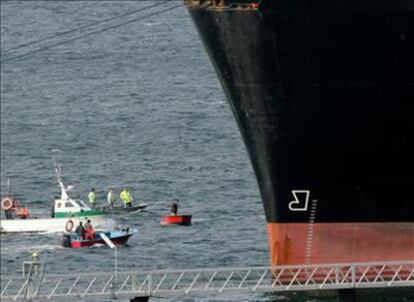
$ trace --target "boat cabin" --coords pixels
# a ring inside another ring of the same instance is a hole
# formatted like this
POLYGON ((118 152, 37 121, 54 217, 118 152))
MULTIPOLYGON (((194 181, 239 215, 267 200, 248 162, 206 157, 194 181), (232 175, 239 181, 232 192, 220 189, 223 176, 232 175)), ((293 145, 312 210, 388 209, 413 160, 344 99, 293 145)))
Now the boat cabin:
POLYGON ((100 211, 91 209, 84 201, 80 200, 75 200, 69 197, 68 193, 72 188, 72 186, 65 187, 61 179, 57 178, 61 189, 61 195, 60 199, 55 199, 52 211, 52 217, 57 218, 61 217, 84 216, 100 214, 102 213, 100 211))
POLYGON ((74 200, 69 198, 67 199, 58 199, 54 201, 54 216, 52 217, 61 217, 72 216, 69 214, 76 213, 81 213, 86 211, 89 212, 93 210, 82 201, 80 200, 74 200))

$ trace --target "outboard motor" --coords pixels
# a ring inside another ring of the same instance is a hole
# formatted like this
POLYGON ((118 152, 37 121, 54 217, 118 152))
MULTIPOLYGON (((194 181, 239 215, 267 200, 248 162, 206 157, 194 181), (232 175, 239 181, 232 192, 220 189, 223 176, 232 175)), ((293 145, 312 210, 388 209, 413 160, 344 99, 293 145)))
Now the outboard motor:
POLYGON ((63 247, 71 247, 71 235, 69 234, 63 234, 61 239, 61 243, 63 247))

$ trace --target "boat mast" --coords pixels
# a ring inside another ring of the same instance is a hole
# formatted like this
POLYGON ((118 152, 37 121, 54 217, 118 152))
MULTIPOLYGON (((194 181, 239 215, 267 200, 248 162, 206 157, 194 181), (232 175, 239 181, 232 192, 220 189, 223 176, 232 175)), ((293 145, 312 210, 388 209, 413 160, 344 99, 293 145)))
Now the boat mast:
POLYGON ((61 165, 56 163, 56 160, 55 162, 55 169, 56 177, 61 189, 61 200, 69 200, 69 196, 68 195, 65 187, 63 183, 63 175, 61 165))
POLYGON ((7 179, 7 196, 11 196, 10 183, 10 179, 7 179))

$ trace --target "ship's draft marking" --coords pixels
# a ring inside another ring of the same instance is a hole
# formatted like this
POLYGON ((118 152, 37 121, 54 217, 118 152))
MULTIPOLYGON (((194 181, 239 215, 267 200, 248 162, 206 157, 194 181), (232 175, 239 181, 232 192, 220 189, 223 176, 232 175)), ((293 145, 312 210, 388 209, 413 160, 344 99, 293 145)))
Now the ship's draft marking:
POLYGON ((290 202, 288 206, 291 211, 307 211, 308 209, 308 207, 310 192, 309 190, 292 190, 292 193, 295 199, 295 200, 290 202), (305 200, 301 202, 299 199, 299 197, 297 194, 305 195, 305 200), (300 206, 303 202, 303 206, 301 208, 300 206))
POLYGON ((306 264, 310 264, 310 262, 312 254, 312 247, 314 231, 314 225, 316 218, 317 201, 315 198, 312 202, 308 227, 308 231, 307 238, 305 254, 305 262, 306 264))

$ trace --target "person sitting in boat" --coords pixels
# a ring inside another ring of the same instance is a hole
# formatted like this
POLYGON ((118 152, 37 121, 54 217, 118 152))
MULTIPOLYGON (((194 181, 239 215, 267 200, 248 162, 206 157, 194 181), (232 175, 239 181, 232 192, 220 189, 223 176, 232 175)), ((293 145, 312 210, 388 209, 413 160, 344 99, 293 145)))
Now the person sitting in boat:
POLYGON ((173 200, 173 202, 171 208, 171 214, 173 215, 177 215, 178 209, 178 200, 177 199, 173 200))
POLYGON ((111 208, 113 207, 116 200, 116 197, 114 192, 112 188, 110 188, 107 195, 107 200, 111 208))
POLYGON ((85 240, 95 240, 96 234, 96 232, 93 227, 90 220, 88 218, 86 225, 85 236, 85 240))
POLYGON ((82 222, 79 222, 79 224, 76 229, 75 232, 77 235, 78 239, 83 239, 85 235, 85 228, 83 226, 82 222))
POLYGON ((120 197, 123 202, 124 202, 124 206, 127 207, 132 207, 133 198, 127 187, 121 192, 120 197))
POLYGON ((97 199, 96 195, 95 190, 96 189, 92 188, 90 194, 89 192, 88 197, 89 203, 92 209, 95 209, 96 203, 96 199, 97 199))

